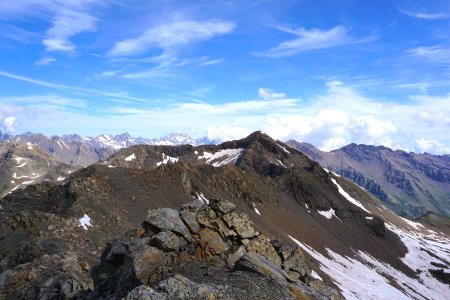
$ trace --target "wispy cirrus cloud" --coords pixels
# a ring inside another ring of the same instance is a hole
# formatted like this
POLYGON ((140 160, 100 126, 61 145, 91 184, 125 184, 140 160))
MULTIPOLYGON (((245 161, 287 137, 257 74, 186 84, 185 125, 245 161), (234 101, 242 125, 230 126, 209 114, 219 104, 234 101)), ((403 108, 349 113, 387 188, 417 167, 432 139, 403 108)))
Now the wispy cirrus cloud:
POLYGON ((126 39, 115 43, 113 47, 108 53, 111 57, 118 56, 127 56, 141 54, 152 48, 160 48, 167 52, 173 51, 181 46, 210 39, 214 37, 232 32, 235 28, 235 24, 231 22, 220 20, 210 20, 208 21, 186 21, 174 22, 153 27, 149 29, 141 35, 135 38, 126 39))
POLYGON ((296 29, 283 26, 271 26, 278 30, 295 35, 295 38, 282 42, 276 46, 262 53, 260 55, 271 57, 280 57, 292 55, 307 51, 317 50, 330 48, 352 44, 374 41, 378 38, 376 36, 372 36, 362 39, 356 39, 348 34, 349 30, 343 26, 337 26, 327 30, 323 30, 316 28, 309 29, 301 28, 296 29))
POLYGON ((54 57, 48 56, 44 56, 35 62, 36 67, 37 66, 46 66, 52 64, 56 59, 54 57))
POLYGON ((135 97, 123 92, 116 92, 100 90, 88 88, 72 86, 67 85, 48 81, 41 80, 29 77, 23 76, 0 70, 0 76, 16 80, 43 87, 59 90, 61 90, 79 93, 87 95, 94 95, 106 97, 103 99, 113 102, 137 102, 144 103, 151 102, 154 100, 137 97, 135 97))
POLYGON ((401 8, 397 9, 402 13, 410 17, 418 19, 427 20, 436 20, 450 18, 450 14, 448 13, 443 12, 429 13, 414 11, 409 10, 401 8))
POLYGON ((26 17, 40 18, 53 24, 46 32, 42 40, 42 43, 47 51, 67 52, 72 53, 76 51, 76 46, 71 40, 72 37, 83 32, 95 31, 96 27, 97 19, 94 15, 94 9, 107 4, 110 0, 25 0, 21 1, 2 1, 0 4, 0 16, 10 19, 20 19, 26 17))
POLYGON ((147 30, 140 36, 133 38, 129 38, 115 43, 113 47, 107 53, 111 60, 119 64, 133 64, 138 67, 133 70, 124 71, 116 70, 116 75, 126 79, 162 79, 173 78, 181 67, 192 66, 205 67, 220 64, 224 58, 211 58, 203 56, 198 58, 183 58, 182 49, 187 46, 212 39, 212 38, 230 33, 237 27, 234 23, 222 20, 194 21, 189 21, 180 21, 168 23, 152 27, 147 30), (134 56, 146 53, 153 49, 157 49, 163 52, 156 56, 140 58, 134 58, 134 56))
POLYGON ((425 47, 426 46, 418 47, 407 50, 407 54, 412 57, 423 59, 427 61, 427 62, 438 63, 450 64, 450 48, 437 45, 433 45, 435 46, 431 46, 425 47))

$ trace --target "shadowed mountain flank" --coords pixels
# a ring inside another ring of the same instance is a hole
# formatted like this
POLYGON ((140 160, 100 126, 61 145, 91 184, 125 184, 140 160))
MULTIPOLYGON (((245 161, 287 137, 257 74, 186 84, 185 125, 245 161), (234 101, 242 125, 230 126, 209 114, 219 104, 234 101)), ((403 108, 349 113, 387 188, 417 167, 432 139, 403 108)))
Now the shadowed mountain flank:
POLYGON ((351 144, 340 149, 329 152, 321 151, 310 144, 290 141, 287 144, 303 153, 326 168, 351 180, 371 193, 400 215, 412 217, 419 217, 430 211, 445 216, 450 217, 450 170, 450 162, 446 156, 435 156, 427 153, 423 154, 408 153, 400 150, 394 151, 386 147, 351 144))

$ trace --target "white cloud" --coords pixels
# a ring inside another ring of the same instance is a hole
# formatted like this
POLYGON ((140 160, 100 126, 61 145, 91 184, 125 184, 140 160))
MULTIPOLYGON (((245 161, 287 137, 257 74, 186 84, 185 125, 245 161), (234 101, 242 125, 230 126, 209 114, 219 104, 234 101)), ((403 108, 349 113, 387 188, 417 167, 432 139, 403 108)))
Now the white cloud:
POLYGON ((264 56, 277 57, 287 56, 307 51, 323 49, 357 43, 373 41, 377 37, 371 37, 361 40, 357 40, 348 35, 348 29, 342 26, 337 26, 327 30, 323 30, 316 28, 308 30, 304 28, 295 29, 279 26, 272 26, 281 31, 293 34, 298 37, 285 41, 263 53, 264 56))
POLYGON ((90 31, 95 31, 97 19, 88 13, 81 11, 63 10, 58 14, 57 14, 53 21, 53 27, 47 31, 47 38, 42 41, 46 48, 47 51, 75 52, 75 45, 70 41, 70 37, 83 32, 90 31))
POLYGON ((5 127, 8 132, 14 132, 15 130, 16 121, 15 117, 11 116, 4 118, 3 122, 5 127))
POLYGON ((322 146, 319 148, 323 151, 329 151, 337 149, 342 147, 350 143, 350 142, 342 137, 331 137, 333 138, 329 138, 323 141, 322 146))
POLYGON ((109 56, 126 56, 140 54, 145 52, 149 49, 158 47, 166 51, 170 51, 178 47, 187 45, 192 43, 210 39, 216 36, 229 33, 234 30, 235 26, 232 22, 214 20, 208 21, 182 21, 156 26, 149 29, 139 37, 135 38, 126 39, 115 43, 113 47, 109 52, 109 56))
POLYGON ((37 61, 35 63, 36 66, 46 66, 52 64, 56 59, 53 57, 47 56, 45 56, 41 58, 37 61))
POLYGON ((445 145, 438 141, 434 140, 428 140, 423 138, 416 140, 416 148, 417 152, 421 153, 425 152, 437 154, 450 154, 450 147, 445 146, 445 145))
POLYGON ((211 140, 218 142, 228 141, 232 140, 241 139, 249 135, 253 130, 245 127, 237 127, 226 125, 223 125, 219 126, 211 126, 207 128, 207 137, 211 140))
POLYGON ((278 92, 276 92, 268 88, 265 88, 263 87, 258 89, 258 95, 264 100, 270 100, 277 99, 286 98, 286 94, 278 92))

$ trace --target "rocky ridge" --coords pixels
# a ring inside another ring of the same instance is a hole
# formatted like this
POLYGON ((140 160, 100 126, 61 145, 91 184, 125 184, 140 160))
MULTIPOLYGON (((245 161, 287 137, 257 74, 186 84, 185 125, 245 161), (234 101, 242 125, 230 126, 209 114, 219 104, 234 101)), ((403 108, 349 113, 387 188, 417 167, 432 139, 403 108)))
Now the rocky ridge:
POLYGON ((184 205, 180 211, 168 208, 151 209, 141 227, 127 232, 119 238, 107 244, 101 258, 101 263, 90 271, 90 266, 80 261, 77 255, 65 249, 64 244, 54 240, 29 244, 17 252, 17 259, 21 261, 16 267, 5 271, 0 276, 0 298, 15 299, 123 299, 243 299, 326 299, 342 299, 338 291, 311 276, 311 270, 304 254, 297 248, 290 248, 277 241, 271 241, 263 234, 256 231, 248 215, 236 212, 234 204, 226 200, 211 199, 208 205, 199 200, 184 205), (255 290, 254 284, 259 285, 255 290))
POLYGON ((24 188, 28 185, 46 181, 62 181, 72 172, 77 169, 69 165, 62 163, 53 157, 49 156, 31 143, 18 145, 14 145, 9 143, 0 143, 0 198, 18 189, 24 188))
POLYGON ((306 154, 310 158, 330 170, 351 180, 371 193, 400 215, 414 218, 418 218, 430 211, 450 218, 450 204, 448 200, 450 196, 450 164, 447 156, 436 156, 426 153, 422 154, 408 153, 400 150, 394 151, 386 147, 351 144, 330 152, 321 151, 310 144, 293 141, 287 141, 288 145, 306 154))

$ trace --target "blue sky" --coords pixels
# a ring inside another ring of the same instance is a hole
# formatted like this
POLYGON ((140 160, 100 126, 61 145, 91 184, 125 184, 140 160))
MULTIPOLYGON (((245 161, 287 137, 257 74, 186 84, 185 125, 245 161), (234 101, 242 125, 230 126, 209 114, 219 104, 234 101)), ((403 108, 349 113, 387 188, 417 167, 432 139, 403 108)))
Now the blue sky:
POLYGON ((324 150, 334 149, 352 142, 381 145, 418 152, 450 153, 450 1, 290 1, 182 1, 106 0, 5 0, 0 3, 0 130, 11 133, 40 132, 48 135, 70 133, 93 136, 103 133, 115 134, 127 131, 136 136, 153 137, 170 132, 184 132, 196 137, 205 136, 218 140, 240 138, 255 130, 261 130, 281 140, 294 139, 310 142, 324 150))

